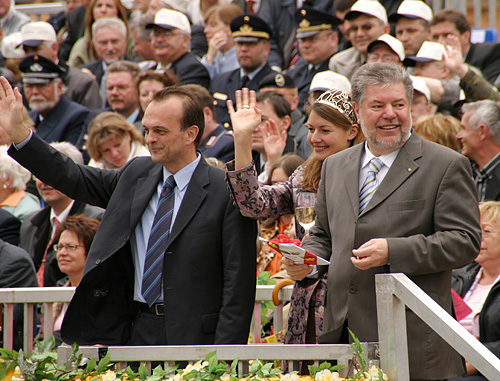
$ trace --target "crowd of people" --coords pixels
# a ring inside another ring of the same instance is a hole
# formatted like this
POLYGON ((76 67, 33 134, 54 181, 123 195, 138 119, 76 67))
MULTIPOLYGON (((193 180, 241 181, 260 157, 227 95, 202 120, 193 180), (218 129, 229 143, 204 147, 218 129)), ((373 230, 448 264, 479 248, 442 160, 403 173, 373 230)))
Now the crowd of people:
MULTIPOLYGON (((44 21, 32 21, 6 0, 0 2, 1 53, 0 106, 0 276, 2 287, 78 286, 70 305, 56 305, 54 326, 59 342, 112 345, 219 344, 247 342, 254 299, 255 275, 264 272, 295 280, 284 343, 348 343, 348 327, 363 341, 376 341, 375 274, 402 271, 452 315, 454 303, 468 303, 471 312, 459 321, 500 358, 500 312, 495 303, 500 274, 500 92, 500 43, 472 43, 468 17, 455 9, 434 10, 423 0, 233 0, 136 0, 125 5, 119 0, 71 0, 65 10, 44 21), (300 240, 306 249, 330 261, 330 266, 296 264, 256 238, 277 239, 283 234, 300 240), (306 198, 314 202, 315 222, 311 228, 295 216, 306 198)), ((407 311, 410 377, 418 380, 485 379, 412 313, 407 311)), ((17 347, 22 343, 22 322, 17 312, 17 347)))

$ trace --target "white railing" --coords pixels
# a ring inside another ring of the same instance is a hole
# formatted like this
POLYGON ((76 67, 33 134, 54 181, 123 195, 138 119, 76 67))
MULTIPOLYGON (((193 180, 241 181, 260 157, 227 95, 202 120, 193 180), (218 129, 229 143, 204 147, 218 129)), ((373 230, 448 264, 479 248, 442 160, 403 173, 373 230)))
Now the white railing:
MULTIPOLYGON (((29 353, 33 348, 35 311, 36 305, 41 305, 42 311, 44 317, 43 328, 45 338, 50 338, 53 333, 53 312, 52 308, 54 302, 70 302, 76 288, 68 287, 47 287, 43 288, 22 288, 0 289, 0 305, 3 305, 3 336, 4 348, 13 349, 14 331, 14 304, 24 304, 24 330, 23 347, 25 351, 29 353)), ((261 314, 260 301, 273 301, 273 293, 275 286, 271 285, 266 286, 260 285, 256 287, 256 298, 252 328, 252 343, 261 343, 260 331, 261 333, 261 314)), ((283 324, 283 303, 275 304, 273 313, 274 319, 274 331, 278 332, 284 329, 283 324)), ((278 291, 278 297, 280 301, 290 301, 292 290, 292 286, 287 286, 278 291)))

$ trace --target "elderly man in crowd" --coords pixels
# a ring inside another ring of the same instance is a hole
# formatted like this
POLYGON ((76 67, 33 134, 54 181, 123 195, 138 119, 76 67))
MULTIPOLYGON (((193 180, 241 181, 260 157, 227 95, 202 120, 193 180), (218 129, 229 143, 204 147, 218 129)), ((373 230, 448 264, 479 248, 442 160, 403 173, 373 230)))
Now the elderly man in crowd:
POLYGON ((462 107, 463 115, 461 121, 461 131, 457 134, 457 138, 462 145, 462 154, 471 159, 474 179, 477 188, 480 202, 489 200, 500 201, 500 104, 489 100, 483 100, 472 103, 464 104, 462 107))
POLYGON ((367 52, 367 63, 373 63, 377 62, 382 63, 390 63, 398 65, 403 67, 403 62, 405 58, 405 51, 403 45, 399 40, 388 34, 384 34, 368 45, 367 52))
MULTIPOLYGON (((367 141, 325 159, 315 207, 317 223, 303 243, 304 248, 329 260, 328 275, 328 289, 334 291, 327 294, 325 304, 324 335, 319 337, 319 342, 344 343, 348 340, 347 327, 355 333, 361 341, 378 341, 376 312, 375 275, 383 273, 404 273, 447 311, 452 313, 452 301, 450 287, 452 270, 472 262, 479 251, 481 241, 477 195, 468 161, 461 155, 447 148, 426 141, 411 131, 410 107, 413 91, 411 79, 403 67, 390 64, 373 63, 359 68, 352 80, 353 107, 367 141)), ((408 339, 410 378, 414 380, 440 380, 463 374, 465 370, 461 357, 411 311, 406 312, 408 339)), ((310 265, 294 265, 292 261, 285 260, 288 273, 295 279, 302 279, 314 270, 310 265)), ((320 276, 324 269, 320 266, 320 276)))
POLYGON ((330 60, 329 69, 345 76, 350 80, 354 72, 366 62, 367 49, 369 44, 383 34, 389 33, 390 27, 388 24, 387 14, 383 5, 377 1, 371 0, 359 0, 352 6, 350 11, 345 16, 349 26, 347 32, 348 37, 353 46, 334 55, 330 60))
POLYGON ((51 60, 63 70, 62 78, 66 88, 65 95, 69 100, 80 104, 90 109, 99 109, 102 105, 102 101, 99 92, 99 87, 95 80, 86 75, 79 70, 59 61, 59 46, 54 28, 47 22, 40 21, 28 23, 21 30, 22 46, 27 56, 35 54, 41 55, 51 60))
POLYGON ((37 135, 48 142, 67 141, 81 148, 83 135, 85 131, 85 121, 89 113, 87 108, 69 100, 63 95, 64 84, 61 78, 62 74, 61 68, 49 59, 39 55, 32 55, 23 59, 20 64, 20 69, 23 73, 23 86, 30 109, 30 116, 34 122, 37 135))
POLYGON ((155 15, 154 22, 147 25, 147 28, 152 29, 151 34, 151 42, 154 54, 158 62, 155 70, 163 72, 167 69, 171 69, 178 78, 181 84, 198 84, 209 89, 210 81, 210 77, 208 71, 197 56, 190 52, 191 34, 191 27, 187 16, 180 12, 172 9, 165 9, 161 8, 155 15))

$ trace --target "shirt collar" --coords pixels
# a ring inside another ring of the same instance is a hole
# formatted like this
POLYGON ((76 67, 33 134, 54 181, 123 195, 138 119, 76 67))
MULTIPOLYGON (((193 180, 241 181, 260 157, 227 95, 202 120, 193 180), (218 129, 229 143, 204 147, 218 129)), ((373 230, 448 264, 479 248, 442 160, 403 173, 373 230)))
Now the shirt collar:
MULTIPOLYGON (((188 185, 191 179, 193 174, 201 159, 201 155, 197 152, 197 158, 192 162, 187 165, 173 175, 176 183, 177 187, 182 193, 188 185)), ((163 175, 164 177, 163 182, 172 175, 164 166, 163 168, 163 175)))
POLYGON ((265 66, 266 62, 265 63, 251 73, 248 74, 244 73, 244 72, 242 68, 240 68, 240 78, 243 78, 244 76, 248 76, 249 80, 252 80, 262 69, 265 66))

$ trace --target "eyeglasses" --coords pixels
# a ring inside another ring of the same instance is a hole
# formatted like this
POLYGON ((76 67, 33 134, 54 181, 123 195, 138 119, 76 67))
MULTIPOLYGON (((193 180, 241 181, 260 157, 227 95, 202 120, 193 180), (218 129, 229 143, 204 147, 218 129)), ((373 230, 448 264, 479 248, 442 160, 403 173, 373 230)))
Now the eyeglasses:
POLYGON ((161 37, 170 38, 174 37, 179 36, 180 33, 179 32, 175 30, 171 30, 163 29, 157 28, 159 29, 154 29, 154 30, 150 32, 150 37, 161 37))
POLYGON ((66 249, 67 252, 72 252, 76 251, 79 247, 83 247, 83 245, 64 244, 55 244, 53 247, 56 252, 59 252, 63 250, 64 249, 66 249))

